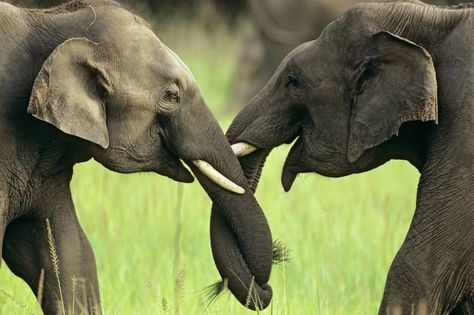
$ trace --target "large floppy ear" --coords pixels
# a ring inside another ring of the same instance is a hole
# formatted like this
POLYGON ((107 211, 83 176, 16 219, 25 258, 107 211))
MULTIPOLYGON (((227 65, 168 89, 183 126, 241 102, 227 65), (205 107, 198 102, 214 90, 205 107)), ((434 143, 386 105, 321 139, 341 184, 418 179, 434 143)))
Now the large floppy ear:
POLYGON ((372 36, 368 46, 365 51, 365 56, 358 66, 354 76, 351 93, 352 103, 349 140, 347 153, 349 162, 354 162, 368 149, 376 146, 398 134, 399 129, 402 123, 410 121, 437 121, 437 89, 436 74, 431 57, 424 48, 408 40, 388 32, 382 31, 372 36))
POLYGON ((109 139, 106 122, 105 97, 112 92, 111 84, 99 61, 100 55, 97 44, 85 38, 72 38, 59 45, 46 60, 35 80, 27 111, 35 117, 53 125, 65 133, 93 142, 105 148, 109 146, 109 139))

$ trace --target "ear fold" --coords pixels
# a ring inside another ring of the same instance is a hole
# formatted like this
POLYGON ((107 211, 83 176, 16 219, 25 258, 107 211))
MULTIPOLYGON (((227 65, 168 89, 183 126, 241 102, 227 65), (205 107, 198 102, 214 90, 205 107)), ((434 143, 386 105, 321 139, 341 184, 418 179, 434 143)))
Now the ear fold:
POLYGON ((352 105, 348 151, 348 162, 354 162, 368 149, 376 146, 396 135, 402 123, 410 121, 437 121, 437 85, 435 71, 431 57, 425 49, 408 40, 387 32, 383 31, 372 36, 368 49, 369 54, 361 63, 356 72, 352 88, 352 105))
POLYGON ((55 49, 45 62, 35 80, 27 111, 35 117, 51 124, 66 133, 95 143, 106 149, 109 144, 109 138, 106 123, 106 115, 104 97, 112 91, 110 82, 97 60, 97 44, 85 38, 74 38, 66 41, 55 49))

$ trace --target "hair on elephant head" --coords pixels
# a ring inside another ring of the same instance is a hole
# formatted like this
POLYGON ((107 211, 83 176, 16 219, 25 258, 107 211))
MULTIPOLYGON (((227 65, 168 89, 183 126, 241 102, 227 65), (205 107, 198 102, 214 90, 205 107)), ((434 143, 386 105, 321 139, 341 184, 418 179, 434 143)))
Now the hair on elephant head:
POLYGON ((251 191, 256 188, 266 157, 274 147, 294 141, 284 165, 281 179, 284 190, 289 191, 298 173, 313 172, 328 176, 337 177, 370 170, 392 159, 406 159, 421 172, 415 216, 405 241, 392 264, 379 314, 409 314, 415 308, 422 314, 460 314, 472 309, 473 257, 472 245, 474 238, 472 225, 466 226, 463 222, 472 222, 474 176, 472 170, 474 144, 472 137, 474 122, 472 118, 474 81, 473 66, 474 42, 471 35, 474 16, 471 4, 447 8, 426 5, 418 1, 359 4, 328 25, 317 39, 303 44, 288 54, 267 84, 246 106, 232 122, 227 135, 250 183, 251 191))
MULTIPOLYGON (((73 163, 93 158, 111 170, 124 173, 152 171, 182 182, 192 182, 193 177, 180 161, 187 163, 217 207, 213 216, 224 223, 212 229, 212 233, 226 233, 239 243, 239 261, 222 275, 229 278, 229 288, 235 293, 237 280, 232 275, 242 268, 269 289, 262 305, 268 305, 272 293, 267 284, 272 264, 272 247, 271 234, 263 212, 250 191, 246 193, 247 181, 226 138, 202 97, 192 73, 174 52, 161 42, 145 21, 112 1, 79 0, 46 10, 28 10, 0 3, 0 18, 4 21, 0 56, 8 56, 0 62, 0 80, 2 87, 0 102, 0 119, 4 134, 5 154, 0 166, 12 173, 31 174, 26 188, 10 187, 12 180, 0 178, 0 193, 11 191, 9 200, 19 201, 1 208, 2 217, 15 218, 14 222, 0 222, 0 230, 8 229, 4 241, 4 259, 13 271, 27 281, 36 293, 39 273, 50 261, 33 259, 26 265, 18 257, 37 257, 47 242, 37 244, 31 248, 26 243, 20 256, 18 250, 36 225, 44 223, 43 217, 48 216, 52 227, 62 224, 55 233, 60 258, 71 262, 62 273, 65 282, 73 273, 92 284, 86 300, 77 302, 92 307, 88 301, 99 301, 93 254, 74 214, 69 188, 73 163), (77 248, 78 252, 71 258, 69 248, 77 248), (25 213, 32 220, 23 221, 25 213), (65 211, 71 215, 64 219, 65 211), (32 90, 21 88, 28 85, 32 90), (64 226, 69 222, 73 227, 64 226)), ((57 286, 46 282, 43 303, 44 313, 55 313, 57 286)), ((70 292, 65 295, 65 303, 69 309, 72 302, 70 292)), ((214 255, 225 257, 229 253, 214 250, 214 255)), ((213 248, 219 245, 219 239, 213 235, 213 248)), ((238 282, 248 288, 251 282, 238 282)))

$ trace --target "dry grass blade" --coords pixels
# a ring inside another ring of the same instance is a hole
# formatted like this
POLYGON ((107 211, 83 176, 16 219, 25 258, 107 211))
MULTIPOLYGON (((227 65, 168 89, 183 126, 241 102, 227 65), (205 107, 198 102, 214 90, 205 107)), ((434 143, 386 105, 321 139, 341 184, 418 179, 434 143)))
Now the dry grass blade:
POLYGON ((255 301, 253 299, 252 293, 255 289, 254 290, 255 282, 255 277, 252 277, 249 289, 248 288, 248 293, 245 305, 248 309, 251 301, 255 301))
MULTIPOLYGON (((44 289, 44 278, 45 272, 43 268, 42 268, 40 273, 40 277, 39 277, 37 294, 38 308, 40 308, 42 304, 43 295, 44 289)), ((40 313, 39 311, 38 313, 40 313)))
POLYGON ((282 243, 282 242, 278 240, 274 240, 273 243, 273 253, 272 260, 273 264, 279 264, 283 262, 287 262, 291 260, 290 255, 290 251, 287 246, 282 243))
POLYGON ((59 258, 58 257, 55 243, 54 238, 49 219, 47 217, 46 220, 47 234, 48 240, 48 244, 50 253, 50 257, 52 264, 54 273, 57 281, 60 297, 62 312, 64 315, 66 314, 65 309, 64 301, 61 287, 60 278, 59 258))
POLYGON ((173 268, 173 273, 175 278, 174 289, 174 310, 176 315, 180 314, 180 308, 181 300, 184 295, 185 272, 184 269, 180 269, 181 259, 181 249, 182 227, 181 216, 183 200, 184 192, 184 184, 178 184, 177 197, 177 201, 175 210, 176 220, 176 226, 174 243, 175 243, 174 253, 173 268))
POLYGON ((255 277, 252 277, 250 285, 248 289, 248 293, 245 305, 248 309, 252 301, 255 306, 255 310, 257 314, 259 314, 261 309, 263 309, 262 304, 262 302, 258 294, 255 281, 255 277))
POLYGON ((75 314, 75 296, 78 280, 76 276, 74 274, 71 278, 72 292, 72 314, 75 314))
POLYGON ((215 302, 227 288, 227 279, 222 280, 210 285, 202 290, 202 291, 204 298, 207 307, 215 302))
POLYGON ((161 308, 163 312, 167 313, 169 310, 169 306, 168 301, 167 299, 163 297, 161 301, 161 308))
MULTIPOLYGON (((227 279, 223 280, 215 283, 203 289, 204 300, 206 301, 206 306, 208 306, 215 302, 220 296, 227 288, 227 279)), ((276 240, 273 242, 272 255, 272 260, 273 264, 279 264, 283 262, 287 262, 291 260, 289 256, 290 251, 280 240, 276 240)), ((255 281, 253 277, 248 291, 246 304, 247 306, 253 301, 259 310, 261 303, 259 297, 255 288, 255 281)))
POLYGON ((22 301, 15 296, 7 292, 0 289, 0 293, 1 293, 4 295, 16 305, 20 308, 26 312, 30 314, 34 314, 34 312, 22 301))
POLYGON ((185 286, 186 274, 186 270, 184 269, 180 269, 176 272, 175 279, 175 286, 174 291, 176 300, 175 301, 179 303, 184 297, 185 295, 185 286))

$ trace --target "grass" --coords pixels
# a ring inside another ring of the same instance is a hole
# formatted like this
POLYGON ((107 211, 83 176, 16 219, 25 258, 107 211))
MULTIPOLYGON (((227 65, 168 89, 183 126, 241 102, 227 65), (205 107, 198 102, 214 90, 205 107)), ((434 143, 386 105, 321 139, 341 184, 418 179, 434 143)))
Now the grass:
MULTIPOLYGON (((276 149, 269 158, 257 193, 258 199, 266 213, 274 238, 282 241, 291 251, 291 259, 274 267, 270 282, 274 291, 273 303, 262 314, 373 314, 377 311, 389 266, 406 233, 413 214, 418 173, 405 162, 392 162, 371 172, 338 179, 331 179, 312 174, 300 176, 289 193, 284 193, 279 183, 281 168, 288 150, 287 146, 276 149)), ((197 183, 187 185, 179 184, 155 174, 121 175, 108 171, 93 161, 76 166, 72 187, 78 215, 96 254, 103 309, 106 314, 177 314, 178 306, 180 314, 254 314, 242 307, 230 294, 226 294, 210 305, 206 306, 203 289, 218 280, 219 276, 212 259, 209 241, 209 221, 211 202, 197 183)), ((225 130, 234 113, 226 113, 224 105, 229 89, 238 48, 239 35, 220 27, 205 30, 199 25, 174 22, 169 25, 155 20, 157 33, 191 68, 209 105, 225 130)), ((28 314, 37 309, 35 296, 20 278, 16 278, 3 263, 0 272, 0 314, 28 314)))

